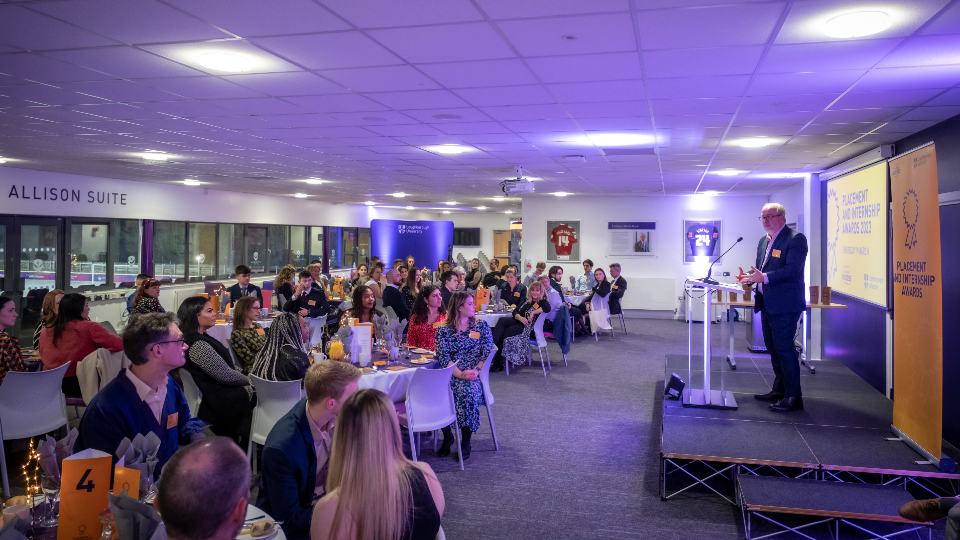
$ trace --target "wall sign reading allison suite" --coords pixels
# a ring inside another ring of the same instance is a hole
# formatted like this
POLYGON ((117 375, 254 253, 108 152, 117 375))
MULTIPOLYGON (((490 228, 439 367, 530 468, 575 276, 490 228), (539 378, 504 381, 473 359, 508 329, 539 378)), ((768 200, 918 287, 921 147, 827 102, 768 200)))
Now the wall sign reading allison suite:
POLYGON ((30 185, 13 183, 6 191, 8 201, 13 202, 39 201, 76 203, 102 206, 107 205, 124 206, 128 205, 128 194, 124 192, 96 190, 54 185, 30 185))

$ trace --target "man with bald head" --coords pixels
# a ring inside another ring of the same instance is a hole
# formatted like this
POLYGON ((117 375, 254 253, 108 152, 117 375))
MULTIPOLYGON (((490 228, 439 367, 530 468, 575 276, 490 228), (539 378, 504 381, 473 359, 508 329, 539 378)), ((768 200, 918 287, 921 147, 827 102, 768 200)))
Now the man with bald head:
POLYGON ((231 439, 224 437, 213 437, 181 448, 169 461, 163 471, 159 483, 156 507, 162 516, 168 538, 172 540, 233 540, 242 528, 246 516, 250 486, 250 468, 246 455, 231 439))
POLYGON ((396 268, 392 268, 386 273, 387 286, 384 290, 383 295, 383 304, 384 308, 390 307, 397 316, 399 320, 405 320, 409 318, 409 311, 400 288, 402 281, 401 273, 396 268))

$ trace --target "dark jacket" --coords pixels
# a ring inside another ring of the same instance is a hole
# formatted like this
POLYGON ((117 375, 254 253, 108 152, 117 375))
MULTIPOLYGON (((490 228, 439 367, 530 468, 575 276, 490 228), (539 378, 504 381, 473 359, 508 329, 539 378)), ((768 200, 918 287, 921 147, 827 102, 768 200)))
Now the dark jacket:
MULTIPOLYGON (((235 306, 237 301, 244 296, 241 292, 241 288, 238 282, 232 286, 228 288, 228 293, 230 298, 230 302, 235 306)), ((261 307, 271 307, 269 306, 263 306, 263 299, 261 289, 257 286, 250 283, 247 287, 247 292, 246 296, 251 296, 255 295, 261 303, 261 307)))
POLYGON ((500 283, 501 297, 508 305, 514 305, 518 306, 526 302, 527 289, 523 284, 518 281, 516 288, 511 288, 508 282, 504 281, 500 283))
POLYGON ((584 300, 584 304, 589 304, 593 300, 594 296, 598 296, 609 299, 609 295, 611 294, 611 285, 609 281, 601 281, 596 284, 592 289, 588 297, 584 300))
POLYGON ((329 304, 323 289, 312 288, 309 293, 288 301, 283 310, 287 312, 296 313, 301 309, 305 309, 308 311, 307 316, 315 318, 324 317, 329 313, 329 304))
POLYGON ((803 234, 785 226, 773 241, 770 255, 766 263, 761 267, 767 248, 768 239, 765 235, 758 244, 756 265, 767 277, 769 283, 763 284, 763 293, 755 286, 756 294, 755 311, 763 309, 773 314, 802 312, 806 309, 805 295, 804 266, 808 251, 807 240, 803 234))
POLYGON ((285 535, 292 540, 309 538, 317 471, 316 452, 306 412, 306 399, 300 401, 274 425, 266 439, 261 458, 261 482, 256 505, 281 523, 285 535))
POLYGON ((388 285, 384 290, 383 295, 383 308, 389 307, 393 309, 399 320, 405 320, 409 318, 409 313, 405 299, 400 289, 395 286, 388 285))
POLYGON ((487 288, 491 288, 497 286, 502 276, 499 271, 491 271, 484 275, 481 281, 482 285, 487 288))
POLYGON ((608 297, 609 309, 610 314, 614 315, 622 313, 621 300, 627 289, 627 282, 622 275, 619 276, 611 282, 611 290, 608 297))

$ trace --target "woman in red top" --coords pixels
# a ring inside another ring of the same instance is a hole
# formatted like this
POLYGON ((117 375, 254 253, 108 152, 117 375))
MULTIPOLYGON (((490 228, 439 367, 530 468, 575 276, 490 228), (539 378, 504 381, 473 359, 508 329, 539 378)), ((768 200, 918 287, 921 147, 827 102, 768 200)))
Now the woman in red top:
POLYGON ((68 362, 71 364, 65 375, 62 387, 65 395, 73 397, 80 397, 80 390, 76 375, 76 365, 88 355, 100 348, 105 348, 112 352, 123 351, 122 338, 111 333, 98 323, 88 320, 89 307, 85 296, 77 293, 65 294, 61 301, 56 319, 51 327, 46 327, 41 331, 39 351, 44 370, 54 369, 68 362))
POLYGON ((442 323, 445 316, 441 292, 437 286, 428 285, 423 287, 414 303, 409 323, 408 336, 408 343, 410 347, 435 350, 435 323, 442 323))

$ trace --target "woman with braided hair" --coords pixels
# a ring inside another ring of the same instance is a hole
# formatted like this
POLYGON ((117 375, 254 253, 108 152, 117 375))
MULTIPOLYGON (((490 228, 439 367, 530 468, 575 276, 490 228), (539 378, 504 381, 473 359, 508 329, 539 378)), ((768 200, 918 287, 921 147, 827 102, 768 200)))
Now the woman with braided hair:
POLYGON ((266 343, 255 358, 251 374, 262 379, 273 381, 286 381, 303 379, 309 364, 308 356, 304 348, 304 344, 298 315, 291 313, 282 313, 273 322, 269 330, 266 343))

